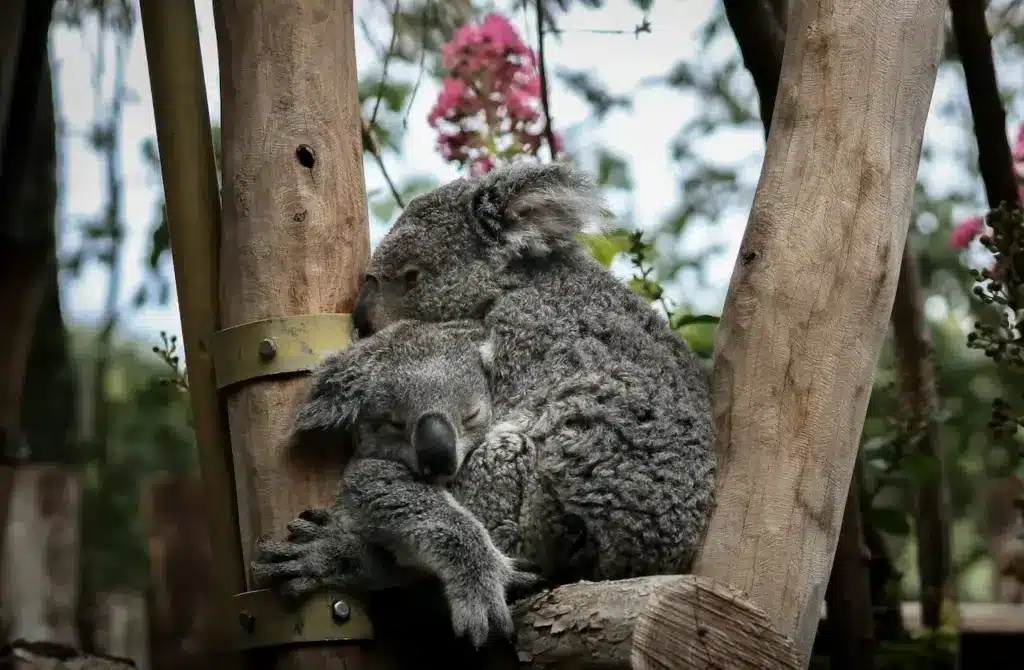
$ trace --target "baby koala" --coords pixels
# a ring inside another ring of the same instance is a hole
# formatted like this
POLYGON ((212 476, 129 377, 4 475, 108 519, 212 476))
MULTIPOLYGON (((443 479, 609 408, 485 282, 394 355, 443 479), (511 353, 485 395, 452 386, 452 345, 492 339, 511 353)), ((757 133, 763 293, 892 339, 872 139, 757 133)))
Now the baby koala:
POLYGON ((493 630, 508 638, 515 632, 506 597, 510 591, 531 591, 540 580, 524 563, 505 555, 496 547, 483 524, 451 495, 445 485, 458 471, 472 446, 482 438, 492 419, 488 382, 482 361, 483 330, 474 322, 425 323, 402 320, 325 359, 314 375, 309 394, 297 410, 294 437, 352 438, 355 451, 343 474, 342 491, 330 509, 307 510, 289 524, 287 541, 259 540, 252 565, 254 580, 270 584, 287 596, 299 597, 326 586, 363 593, 407 584, 426 575, 436 576, 443 585, 455 634, 481 648, 493 630))

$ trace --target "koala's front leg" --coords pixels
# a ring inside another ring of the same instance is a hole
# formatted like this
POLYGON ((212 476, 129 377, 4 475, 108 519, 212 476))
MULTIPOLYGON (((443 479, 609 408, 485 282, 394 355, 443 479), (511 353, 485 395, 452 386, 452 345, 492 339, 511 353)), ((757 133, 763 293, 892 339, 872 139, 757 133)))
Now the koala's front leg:
POLYGON ((451 486, 451 490, 456 499, 481 521, 500 550, 506 554, 520 556, 522 552, 522 507, 524 494, 532 485, 535 477, 536 449, 531 439, 519 432, 512 432, 501 426, 496 426, 470 454, 451 486))
POLYGON ((405 583, 410 577, 394 564, 393 557, 374 547, 350 528, 351 522, 342 508, 330 509, 308 509, 287 525, 288 535, 285 541, 261 538, 257 542, 251 567, 254 582, 274 588, 286 597, 299 598, 324 588, 337 588, 345 590, 371 591, 405 583))
POLYGON ((508 638, 515 632, 506 597, 509 590, 532 589, 539 579, 497 548, 482 523, 468 511, 446 489, 412 479, 400 464, 389 461, 365 459, 351 464, 346 474, 343 497, 349 501, 348 507, 358 511, 360 522, 374 542, 392 553, 400 566, 426 572, 440 578, 450 607, 454 633, 460 637, 467 637, 479 649, 494 630, 508 638))

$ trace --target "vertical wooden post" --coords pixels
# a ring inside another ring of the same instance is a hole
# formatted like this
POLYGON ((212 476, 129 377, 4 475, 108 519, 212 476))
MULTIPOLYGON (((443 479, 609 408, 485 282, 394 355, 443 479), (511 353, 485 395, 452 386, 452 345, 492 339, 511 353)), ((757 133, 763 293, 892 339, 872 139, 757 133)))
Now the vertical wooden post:
POLYGON ((873 377, 893 303, 912 202, 924 131, 943 40, 944 3, 939 0, 807 0, 791 11, 778 96, 761 177, 718 332, 714 388, 719 450, 718 503, 695 572, 744 591, 768 616, 776 631, 792 639, 806 666, 831 567, 873 377))
POLYGON ((9 625, 10 638, 78 646, 79 638, 75 617, 79 590, 81 521, 80 517, 83 475, 80 468, 54 463, 21 464, 15 471, 11 497, 11 519, 7 529, 8 541, 0 558, 3 565, 1 590, 3 615, 9 625))
MULTIPOLYGON (((308 338, 346 339, 351 320, 324 317, 352 312, 370 250, 363 170, 354 40, 354 14, 351 0, 215 0, 214 9, 218 39, 222 98, 223 216, 220 287, 222 344, 215 345, 219 380, 227 407, 234 459, 242 548, 247 563, 257 535, 281 535, 286 524, 305 508, 328 505, 337 492, 341 468, 312 467, 293 458, 286 444, 296 405, 308 382, 304 376, 249 373, 260 361, 282 365, 277 373, 301 370, 284 359, 303 327, 308 338)), ((352 643, 312 646, 301 640, 297 646, 259 651, 275 668, 382 668, 383 659, 352 643)), ((309 354, 309 347, 294 347, 287 357, 309 354)))
MULTIPOLYGON (((210 596, 218 601, 222 629, 219 633, 226 651, 231 645, 228 626, 234 623, 229 599, 244 586, 226 418, 223 405, 219 402, 209 342, 219 326, 217 301, 220 212, 219 193, 194 3, 177 0, 140 0, 140 11, 150 76, 168 222, 187 366, 192 414, 201 470, 206 491, 209 526, 218 590, 210 596)), ((221 663, 233 663, 235 657, 228 652, 221 663)))

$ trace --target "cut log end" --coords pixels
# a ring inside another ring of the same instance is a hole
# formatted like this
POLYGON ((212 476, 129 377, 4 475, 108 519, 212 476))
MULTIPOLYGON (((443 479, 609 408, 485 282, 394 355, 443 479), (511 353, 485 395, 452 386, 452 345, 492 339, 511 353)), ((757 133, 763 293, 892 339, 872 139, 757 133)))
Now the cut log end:
POLYGON ((693 575, 647 577, 607 582, 580 582, 544 592, 513 604, 518 631, 515 659, 503 658, 489 665, 489 669, 570 667, 581 670, 727 667, 732 668, 796 668, 802 666, 790 640, 773 629, 765 614, 745 599, 741 593, 725 585, 693 575))

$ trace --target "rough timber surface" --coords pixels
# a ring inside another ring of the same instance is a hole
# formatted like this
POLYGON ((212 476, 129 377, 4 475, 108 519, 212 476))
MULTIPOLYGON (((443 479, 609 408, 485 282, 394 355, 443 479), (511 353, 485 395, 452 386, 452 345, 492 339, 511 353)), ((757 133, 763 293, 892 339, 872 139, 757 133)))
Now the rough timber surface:
POLYGON ((731 588, 691 575, 647 577, 607 582, 579 582, 540 593, 515 603, 513 610, 517 625, 516 652, 489 663, 488 670, 569 668, 580 670, 726 668, 800 668, 789 640, 775 632, 764 614, 731 588))
MULTIPOLYGON (((222 94, 223 213, 220 248, 220 329, 269 318, 328 312, 352 312, 370 250, 362 161, 361 110, 358 102, 354 38, 354 16, 352 0, 215 0, 213 7, 217 32, 222 94)), ((254 379, 224 390, 232 448, 243 562, 248 566, 257 536, 283 536, 286 524, 306 508, 328 506, 340 478, 340 462, 313 462, 297 459, 287 440, 297 401, 308 387, 307 375, 254 379)), ((376 670, 385 666, 381 657, 358 646, 333 644, 253 653, 253 666, 286 669, 340 668, 376 670)))
POLYGON ((891 313, 910 216, 925 125, 943 45, 945 3, 940 0, 810 0, 792 5, 781 75, 762 172, 718 329, 713 387, 718 447, 718 503, 693 572, 742 591, 765 612, 777 632, 792 639, 805 665, 810 652, 831 567, 874 374, 891 313))

